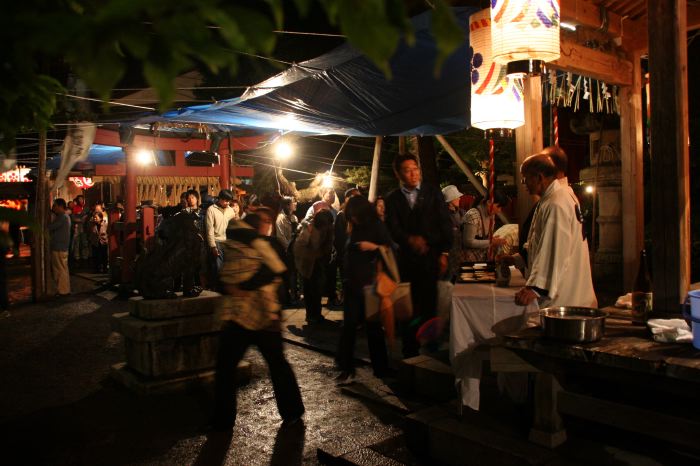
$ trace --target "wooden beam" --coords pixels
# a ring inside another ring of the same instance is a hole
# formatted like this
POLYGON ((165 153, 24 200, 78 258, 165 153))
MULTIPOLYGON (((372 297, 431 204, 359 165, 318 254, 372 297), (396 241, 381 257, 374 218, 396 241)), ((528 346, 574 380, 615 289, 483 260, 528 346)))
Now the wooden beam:
POLYGON ((621 198, 623 239, 622 243, 623 279, 624 290, 631 290, 638 266, 639 251, 644 248, 644 224, 643 149, 644 123, 642 119, 642 81, 641 54, 638 50, 633 58, 633 85, 621 87, 619 92, 620 112, 621 166, 621 198))
MULTIPOLYGON (((630 19, 608 10, 607 15, 608 19, 607 34, 618 40, 623 49, 630 53, 637 51, 645 52, 649 49, 647 15, 634 20, 630 19)), ((598 29, 602 25, 600 8, 590 0, 561 0, 560 10, 562 22, 598 29)), ((688 31, 700 29, 700 7, 693 5, 687 5, 686 24, 688 31)))
MULTIPOLYGON (((607 21, 606 33, 612 38, 617 39, 618 45, 622 45, 625 50, 645 50, 647 46, 647 34, 645 17, 637 20, 631 20, 612 11, 606 11, 607 21)), ((584 26, 597 30, 604 26, 603 16, 601 8, 590 0, 561 0, 561 22, 584 26)))
MULTIPOLYGON (((525 125, 515 129, 516 147, 516 164, 514 176, 515 180, 520 180, 520 167, 526 157, 539 152, 543 149, 542 110, 541 77, 525 78, 524 85, 525 125)), ((533 200, 522 183, 516 181, 517 193, 516 215, 519 224, 522 225, 533 205, 533 200)))
POLYGON ((561 55, 559 59, 551 63, 553 67, 564 71, 568 71, 587 76, 604 81, 609 84, 624 85, 632 85, 632 74, 633 66, 631 62, 616 56, 585 47, 569 39, 562 35, 560 45, 561 51, 561 55))
MULTIPOLYGON (((195 151, 203 151, 210 150, 211 140, 201 139, 185 139, 166 137, 156 137, 136 134, 131 145, 136 148, 144 147, 149 149, 172 150, 195 151)), ((256 149, 259 143, 268 139, 268 135, 258 135, 254 136, 231 137, 232 150, 247 150, 256 149)), ((121 143, 118 132, 102 128, 98 128, 95 137, 94 144, 99 144, 119 147, 123 147, 126 145, 121 143)), ((224 138, 220 140, 219 147, 211 149, 220 152, 228 153, 228 141, 224 138)))
MULTIPOLYGON (((159 176, 182 177, 218 177, 221 171, 219 166, 208 167, 188 166, 156 166, 154 167, 144 167, 137 170, 137 176, 159 176)), ((114 165, 95 165, 95 176, 126 176, 126 168, 125 164, 116 164, 114 165)), ((235 169, 235 176, 249 178, 253 177, 254 171, 253 167, 247 166, 237 166, 235 169)))
POLYGON ((678 312, 689 287, 690 275, 690 220, 688 124, 686 0, 647 0, 650 39, 649 54, 651 125, 651 170, 654 181, 651 186, 651 217, 653 247, 652 256, 654 311, 678 312))

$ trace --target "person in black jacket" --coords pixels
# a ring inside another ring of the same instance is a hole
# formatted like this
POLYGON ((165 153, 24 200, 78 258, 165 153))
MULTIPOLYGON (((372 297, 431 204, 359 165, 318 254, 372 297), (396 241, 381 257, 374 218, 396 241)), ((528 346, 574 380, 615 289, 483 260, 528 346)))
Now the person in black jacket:
MULTIPOLYGON (((357 325, 364 320, 365 310, 363 288, 373 283, 376 273, 378 250, 379 245, 391 245, 391 239, 385 226, 377 216, 373 205, 363 196, 354 196, 348 200, 343 211, 348 224, 348 240, 344 248, 343 266, 344 272, 344 313, 342 333, 339 345, 337 360, 341 373, 336 379, 338 386, 352 383, 355 374, 354 363, 354 353, 357 325)), ((365 326, 373 371, 376 376, 381 377, 387 374, 388 362, 386 346, 381 321, 367 321, 365 326)))
MULTIPOLYGON (((345 212, 348 201, 353 197, 362 195, 358 188, 351 188, 345 191, 344 198, 344 203, 336 216, 334 227, 334 248, 336 252, 336 262, 338 266, 338 270, 340 275, 341 286, 343 286, 345 280, 344 273, 344 264, 345 246, 348 238, 347 229, 348 220, 345 212)), ((344 289, 342 289, 340 295, 334 304, 330 302, 329 306, 342 304, 343 300, 343 295, 344 289)))
POLYGON ((410 282, 414 314, 414 319, 403 325, 403 355, 408 358, 418 354, 419 344, 416 338, 416 332, 420 325, 435 315, 437 300, 437 279, 447 272, 448 257, 452 242, 451 220, 442 194, 438 187, 422 183, 421 170, 416 157, 411 154, 399 155, 394 159, 393 167, 402 187, 391 192, 385 199, 386 209, 386 224, 394 242, 398 244, 398 263, 401 280, 410 282))

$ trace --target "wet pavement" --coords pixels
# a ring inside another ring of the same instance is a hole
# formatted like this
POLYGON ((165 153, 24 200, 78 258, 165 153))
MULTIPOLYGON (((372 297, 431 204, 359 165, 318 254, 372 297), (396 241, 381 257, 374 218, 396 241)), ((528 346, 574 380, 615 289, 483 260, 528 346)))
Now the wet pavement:
MULTIPOLYGON (((0 318, 0 465, 207 465, 320 464, 319 456, 329 463, 339 458, 347 464, 421 464, 406 446, 407 413, 423 410, 428 400, 409 398, 372 376, 369 365, 358 367, 358 381, 351 387, 337 388, 332 380, 336 373, 332 356, 336 347, 343 312, 323 308, 327 323, 307 326, 303 310, 286 310, 283 315, 283 337, 288 340, 286 354, 298 378, 306 408, 305 423, 282 429, 266 367, 258 351, 250 349, 245 359, 253 364, 251 381, 240 389, 237 425, 230 436, 203 433, 212 407, 211 387, 201 386, 190 391, 163 395, 139 396, 110 379, 110 366, 124 360, 123 337, 112 331, 111 314, 126 311, 126 302, 115 299, 117 294, 101 286, 106 277, 83 272, 72 275, 73 296, 45 303, 16 305, 0 318)), ((641 454, 633 453, 643 447, 636 436, 604 431, 600 426, 569 422, 573 438, 557 450, 548 465, 581 464, 697 464, 698 456, 685 456, 666 449, 641 454), (600 437, 615 440, 610 445, 600 437)), ((525 442, 531 416, 519 407, 510 407, 498 393, 494 377, 485 376, 482 385, 485 409, 477 415, 466 416, 455 425, 459 431, 467 425, 484 438, 485 445, 500 437, 525 442)), ((479 456, 465 445, 458 444, 459 453, 450 459, 453 464, 499 464, 497 455, 487 448, 479 456)), ((356 355, 361 361, 368 358, 363 332, 359 332, 356 355)), ((391 355, 396 368, 400 356, 396 347, 391 355)), ((533 457, 525 458, 526 464, 540 464, 533 457)), ((457 409, 450 404, 444 408, 455 414, 457 409)), ((428 459, 423 464, 438 464, 428 459)))
MULTIPOLYGON (((246 356, 253 369, 251 382, 240 389, 238 421, 232 436, 204 434, 200 428, 206 424, 212 397, 208 389, 202 388, 186 393, 152 396, 137 396, 109 379, 110 366, 124 359, 122 340, 110 327, 110 315, 125 310, 126 302, 112 299, 116 293, 98 290, 53 302, 16 307, 0 320, 0 434, 4 464, 58 465, 81 464, 154 464, 158 465, 203 464, 251 465, 264 464, 318 464, 317 447, 354 442, 363 445, 401 434, 402 415, 396 410, 346 394, 334 385, 333 377, 337 374, 332 357, 307 348, 287 344, 286 354, 297 375, 307 411, 303 425, 282 429, 265 363, 257 351, 251 349, 246 356)), ((370 368, 359 367, 357 384, 380 390, 383 382, 372 377, 370 368)), ((90 282, 74 275, 75 288, 86 287, 90 282)))

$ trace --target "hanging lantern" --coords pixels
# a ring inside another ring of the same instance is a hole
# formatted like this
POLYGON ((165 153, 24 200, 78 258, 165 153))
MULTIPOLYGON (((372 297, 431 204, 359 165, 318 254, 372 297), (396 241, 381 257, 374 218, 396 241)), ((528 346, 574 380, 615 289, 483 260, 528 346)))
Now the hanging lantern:
POLYGON ((491 34, 489 9, 485 9, 470 16, 470 41, 471 95, 471 125, 482 130, 503 130, 502 133, 524 125, 524 108, 522 84, 520 80, 506 75, 506 67, 493 61, 492 54, 491 34))
POLYGON ((524 75, 536 75, 541 74, 544 68, 544 63, 556 60, 560 57, 560 17, 559 0, 491 0, 491 8, 493 57, 495 61, 508 67, 507 74, 524 75))

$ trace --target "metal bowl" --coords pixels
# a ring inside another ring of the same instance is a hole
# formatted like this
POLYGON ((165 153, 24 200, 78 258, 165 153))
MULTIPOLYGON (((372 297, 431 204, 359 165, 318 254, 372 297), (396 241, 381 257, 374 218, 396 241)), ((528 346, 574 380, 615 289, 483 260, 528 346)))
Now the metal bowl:
POLYGON ((603 336, 605 328, 605 319, 609 314, 601 310, 593 308, 560 306, 562 307, 550 307, 540 310, 540 318, 545 337, 570 342, 593 342, 599 340, 603 336))

